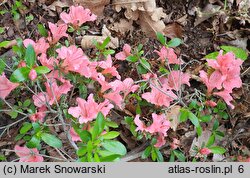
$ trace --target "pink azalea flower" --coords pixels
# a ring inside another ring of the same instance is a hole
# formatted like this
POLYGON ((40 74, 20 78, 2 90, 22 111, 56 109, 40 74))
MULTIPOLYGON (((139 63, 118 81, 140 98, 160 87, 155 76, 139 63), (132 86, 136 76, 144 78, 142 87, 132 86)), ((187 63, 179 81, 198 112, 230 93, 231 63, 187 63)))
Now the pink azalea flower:
POLYGON ((25 67, 27 66, 25 61, 23 60, 19 62, 18 67, 18 68, 25 67))
POLYGON ((105 81, 105 77, 100 73, 98 73, 98 76, 96 80, 101 86, 101 92, 103 93, 107 90, 111 88, 111 85, 109 83, 105 81))
POLYGON ((38 57, 38 59, 42 65, 47 67, 51 70, 53 70, 55 67, 56 66, 59 64, 59 61, 53 57, 50 57, 48 60, 46 54, 43 53, 42 55, 38 57))
POLYGON ((113 92, 111 92, 103 95, 103 97, 111 101, 121 109, 122 109, 124 108, 123 104, 123 100, 122 96, 118 93, 120 92, 115 91, 113 92))
POLYGON ((181 72, 182 71, 171 71, 169 75, 168 76, 168 83, 169 87, 177 91, 180 90, 182 84, 186 84, 186 85, 190 86, 189 79, 190 81, 190 77, 189 74, 181 72))
POLYGON ((147 92, 143 94, 142 93, 142 98, 143 98, 149 102, 156 105, 160 106, 164 106, 169 107, 171 102, 175 99, 177 99, 177 96, 166 86, 160 87, 160 86, 156 88, 155 86, 151 85, 151 92, 147 92))
POLYGON ((164 144, 165 146, 166 141, 164 135, 163 134, 159 134, 157 137, 157 141, 155 145, 154 146, 154 147, 159 148, 163 146, 164 144))
POLYGON ((116 54, 115 57, 116 59, 121 60, 126 60, 127 57, 131 55, 132 55, 131 52, 131 47, 127 44, 125 44, 123 48, 123 51, 116 54))
POLYGON ((134 85, 134 82, 132 78, 126 78, 124 81, 116 80, 112 82, 110 82, 110 84, 113 90, 117 92, 118 92, 122 91, 124 94, 124 98, 131 92, 135 93, 134 92, 139 88, 139 85, 134 85))
POLYGON ((211 150, 207 148, 203 148, 199 150, 200 154, 205 155, 207 155, 211 153, 211 150))
POLYGON ((32 41, 34 40, 29 39, 25 39, 23 42, 24 45, 27 49, 28 45, 32 45, 37 55, 39 54, 46 53, 47 49, 49 48, 49 44, 46 42, 45 38, 41 37, 43 38, 41 38, 36 42, 32 41))
POLYGON ((37 72, 33 69, 31 69, 29 73, 29 77, 31 81, 34 81, 37 77, 37 72))
POLYGON ((85 9, 81 6, 71 6, 68 15, 66 12, 62 12, 60 15, 60 18, 67 24, 71 24, 75 27, 79 26, 79 27, 84 23, 90 21, 95 21, 97 17, 96 15, 90 13, 92 12, 88 9, 85 9))
POLYGON ((2 75, 0 77, 0 98, 4 99, 9 95, 11 91, 15 89, 19 84, 13 83, 9 81, 6 77, 4 73, 2 73, 2 75))
POLYGON ((173 142, 170 144, 172 145, 170 145, 173 150, 177 149, 180 145, 180 141, 178 139, 174 138, 173 137, 173 142))
POLYGON ((67 72, 68 71, 79 72, 77 71, 84 69, 81 67, 87 66, 89 63, 89 61, 86 55, 85 56, 81 48, 77 48, 77 47, 73 45, 74 46, 66 47, 64 46, 59 49, 56 50, 57 54, 58 52, 58 57, 63 60, 61 67, 67 72))
POLYGON ((48 98, 48 94, 45 92, 41 92, 36 95, 33 95, 32 100, 33 98, 34 104, 34 105, 38 107, 42 107, 46 105, 46 102, 48 98))
POLYGON ((214 107, 218 104, 214 102, 215 101, 209 100, 205 102, 206 105, 212 107, 214 107))
POLYGON ((137 126, 136 131, 139 131, 144 132, 146 129, 146 125, 139 119, 140 115, 137 114, 134 120, 135 125, 137 126))
POLYGON ((79 135, 75 132, 74 128, 70 128, 70 132, 69 133, 72 139, 72 141, 76 142, 81 141, 81 139, 79 135))
POLYGON ((87 78, 93 78, 91 79, 96 80, 98 77, 98 73, 96 69, 97 65, 97 62, 89 62, 89 63, 86 61, 82 63, 80 68, 78 68, 80 69, 75 72, 77 72, 83 76, 87 78))
POLYGON ((233 109, 234 109, 234 106, 231 102, 233 99, 231 95, 230 94, 231 92, 226 90, 222 90, 224 91, 214 92, 213 94, 221 97, 227 104, 229 106, 233 109))
POLYGON ((102 103, 99 104, 94 101, 93 94, 90 94, 87 101, 83 99, 79 98, 77 98, 78 107, 70 107, 68 111, 68 113, 75 117, 75 118, 79 118, 79 122, 80 124, 89 122, 96 118, 98 113, 101 112, 102 112, 105 117, 108 113, 109 113, 111 108, 113 108, 113 105, 111 104, 106 100, 102 103))
POLYGON ((57 99, 58 101, 62 95, 63 94, 67 94, 73 86, 70 83, 70 81, 66 80, 65 81, 62 85, 58 86, 56 81, 55 79, 51 79, 50 81, 45 83, 46 91, 46 92, 48 96, 48 100, 50 105, 53 105, 57 99), (51 86, 50 84, 51 82, 51 86), (52 90, 53 88, 53 92, 52 90))
POLYGON ((20 157, 19 163, 20 162, 43 162, 43 157, 39 155, 39 153, 37 149, 37 148, 30 149, 25 146, 26 147, 23 147, 16 145, 14 149, 16 154, 20 157))
POLYGON ((118 80, 119 79, 120 81, 121 77, 118 72, 116 68, 112 66, 112 60, 111 55, 108 55, 107 59, 108 60, 99 62, 99 67, 100 67, 105 70, 102 71, 102 74, 111 74, 112 76, 116 76, 118 80))
POLYGON ((218 71, 214 71, 210 76, 209 78, 207 74, 205 71, 201 70, 200 72, 200 76, 201 80, 207 87, 207 92, 210 93, 211 93, 214 88, 220 89, 222 88, 222 84, 223 80, 221 73, 218 71))
POLYGON ((165 136, 167 136, 167 131, 169 130, 171 122, 166 119, 166 115, 164 114, 158 115, 154 113, 152 114, 153 122, 150 126, 146 128, 146 131, 152 134, 155 133, 160 133, 164 135, 165 136))
POLYGON ((38 121, 43 122, 43 120, 46 115, 45 111, 47 111, 47 110, 46 106, 43 106, 39 108, 38 111, 39 112, 37 112, 34 114, 33 114, 30 116, 29 117, 31 121, 36 122, 38 121))
POLYGON ((51 31, 52 36, 53 37, 49 36, 51 37, 48 37, 48 41, 52 44, 56 44, 60 39, 60 38, 64 37, 68 37, 68 34, 65 32, 67 32, 67 28, 68 28, 66 24, 57 25, 50 22, 48 22, 50 31, 51 31))
POLYGON ((207 60, 209 66, 215 69, 217 71, 214 71, 220 74, 217 76, 217 80, 222 80, 223 86, 226 90, 230 91, 234 88, 240 88, 242 84, 242 82, 240 78, 240 66, 242 65, 243 61, 240 59, 235 59, 235 55, 233 53, 229 52, 224 55, 223 54, 221 50, 220 53, 217 58, 216 60, 207 60))
POLYGON ((167 47, 163 46, 160 51, 155 50, 155 52, 159 55, 162 62, 165 62, 167 60, 169 64, 181 64, 181 60, 177 58, 177 56, 174 51, 174 49, 170 48, 165 48, 167 47))

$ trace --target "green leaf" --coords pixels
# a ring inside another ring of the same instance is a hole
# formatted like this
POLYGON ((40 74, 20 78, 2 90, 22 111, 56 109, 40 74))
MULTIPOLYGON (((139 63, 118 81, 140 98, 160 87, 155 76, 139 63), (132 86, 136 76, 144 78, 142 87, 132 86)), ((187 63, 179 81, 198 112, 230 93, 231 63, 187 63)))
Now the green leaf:
POLYGON ((226 52, 233 52, 237 58, 239 58, 243 60, 244 61, 247 59, 248 55, 246 51, 240 48, 239 48, 232 46, 220 46, 221 50, 222 49, 226 52))
POLYGON ((33 122, 32 124, 33 130, 34 130, 36 134, 37 133, 42 130, 41 129, 41 128, 39 123, 37 122, 33 122))
POLYGON ((164 35, 162 33, 158 32, 156 33, 157 39, 161 44, 165 46, 166 44, 166 39, 164 35))
POLYGON ((148 158, 151 152, 152 148, 151 146, 148 146, 143 152, 141 156, 142 159, 144 159, 148 158))
POLYGON ((77 154, 79 157, 85 155, 87 153, 87 149, 85 145, 84 147, 82 147, 77 150, 77 154))
POLYGON ((133 62, 134 63, 138 61, 138 57, 136 56, 129 56, 125 59, 129 62, 133 62))
POLYGON ((185 109, 181 109, 180 111, 180 115, 179 118, 180 122, 184 122, 188 119, 189 111, 185 109))
POLYGON ((26 122, 24 123, 23 124, 23 125, 21 129, 20 130, 20 134, 24 134, 28 132, 32 127, 32 124, 27 122, 26 122))
POLYGON ((155 150, 157 157, 157 161, 159 162, 163 162, 164 160, 163 156, 159 149, 154 148, 156 149, 155 150))
POLYGON ((7 113, 10 117, 11 115, 12 120, 13 119, 17 118, 18 114, 19 113, 14 110, 11 111, 7 113))
POLYGON ((6 65, 4 61, 2 60, 4 59, 0 59, 0 76, 2 74, 5 68, 5 64, 6 65))
POLYGON ((29 148, 36 148, 40 147, 40 138, 35 135, 34 135, 29 142, 27 142, 26 146, 29 148))
POLYGON ((113 128, 118 128, 119 127, 118 124, 112 121, 107 121, 105 122, 106 126, 113 128))
POLYGON ((184 154, 182 152, 178 150, 173 150, 174 154, 179 160, 179 161, 184 162, 185 162, 186 158, 184 154))
POLYGON ((86 85, 82 84, 81 83, 79 87, 78 85, 79 93, 81 98, 86 99, 88 91, 87 92, 87 88, 86 85))
POLYGON ((200 117, 200 120, 203 122, 210 122, 212 118, 212 116, 210 115, 207 115, 200 117))
POLYGON ((1 154, 0 157, 0 161, 6 161, 6 157, 5 156, 1 154))
POLYGON ((30 99, 26 99, 23 104, 24 107, 28 107, 31 103, 31 100, 30 99))
POLYGON ((196 127, 196 131, 198 136, 201 136, 202 134, 202 127, 199 125, 200 126, 196 127))
POLYGON ((223 148, 218 146, 216 146, 208 148, 210 149, 212 153, 217 154, 224 154, 226 151, 227 150, 223 148))
POLYGON ((106 49, 105 48, 111 40, 110 37, 107 37, 103 42, 100 47, 100 50, 106 49))
POLYGON ((29 44, 26 50, 24 60, 25 60, 28 67, 32 68, 34 65, 35 64, 36 56, 33 46, 29 44))
POLYGON ((107 150, 113 153, 114 154, 122 155, 122 156, 126 155, 127 151, 126 152, 126 147, 121 143, 119 141, 111 140, 104 140, 102 144, 102 147, 107 150))
POLYGON ((200 126, 199 121, 199 120, 193 113, 189 111, 188 115, 189 117, 189 119, 195 127, 199 127, 200 126))
POLYGON ((105 124, 105 120, 104 115, 100 112, 99 112, 96 119, 93 130, 92 135, 92 140, 95 140, 97 136, 101 134, 103 132, 105 124))
POLYGON ((142 64, 138 64, 136 67, 139 74, 145 74, 149 71, 143 67, 142 64))
POLYGON ((219 54, 219 52, 213 52, 209 54, 204 57, 206 59, 216 59, 219 54))
POLYGON ((44 66, 39 66, 33 69, 38 73, 36 74, 45 74, 50 72, 50 69, 48 67, 44 66))
POLYGON ((1 42, 0 43, 0 49, 3 48, 7 47, 9 45, 10 41, 3 41, 1 42))
POLYGON ((107 133, 103 135, 102 134, 103 139, 113 139, 119 136, 120 133, 115 131, 111 131, 107 133))
POLYGON ((217 129, 219 126, 219 122, 216 118, 213 125, 213 130, 212 128, 213 131, 217 130, 217 129))
POLYGON ((147 59, 142 58, 141 57, 140 62, 145 69, 150 69, 151 68, 150 64, 145 60, 147 59))
POLYGON ((114 161, 122 155, 117 154, 113 154, 108 156, 102 157, 101 156, 100 161, 103 162, 110 162, 114 161))
POLYGON ((42 133, 41 136, 42 140, 47 144, 52 147, 59 148, 63 147, 62 146, 62 144, 61 140, 59 140, 56 136, 46 133, 42 133))
POLYGON ((0 34, 4 33, 5 29, 6 28, 0 27, 0 34))
POLYGON ((84 130, 80 132, 79 135, 82 141, 86 143, 90 140, 91 140, 91 133, 89 131, 85 130, 84 130))
POLYGON ((182 40, 178 38, 174 38, 168 42, 167 46, 170 47, 175 47, 179 46, 182 42, 182 40))
POLYGON ((28 79, 28 77, 30 70, 28 67, 21 67, 23 68, 19 68, 14 71, 10 77, 10 81, 15 83, 22 82, 28 79))
POLYGON ((48 33, 46 29, 43 24, 38 24, 37 28, 38 26, 38 32, 39 32, 41 36, 46 37, 48 36, 48 33))
POLYGON ((215 141, 215 135, 213 133, 209 138, 207 143, 206 146, 207 147, 209 147, 213 145, 215 141))

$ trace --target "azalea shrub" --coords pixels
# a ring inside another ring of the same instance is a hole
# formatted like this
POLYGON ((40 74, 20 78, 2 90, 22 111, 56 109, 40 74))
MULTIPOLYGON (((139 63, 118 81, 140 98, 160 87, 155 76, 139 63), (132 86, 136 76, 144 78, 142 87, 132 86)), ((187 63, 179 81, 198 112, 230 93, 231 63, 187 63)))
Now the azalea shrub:
POLYGON ((206 159, 209 154, 223 154, 227 151, 221 146, 216 144, 216 139, 224 138, 224 133, 218 130, 220 121, 228 118, 227 107, 234 109, 233 89, 241 87, 240 68, 246 57, 246 52, 238 48, 226 46, 222 46, 220 51, 212 53, 206 56, 206 67, 199 72, 199 76, 195 77, 185 71, 186 64, 175 52, 174 48, 182 44, 182 40, 175 38, 169 41, 161 34, 157 32, 157 38, 161 45, 159 49, 155 49, 157 68, 152 66, 152 60, 145 57, 142 43, 133 50, 129 44, 124 45, 121 51, 116 51, 106 48, 110 40, 109 36, 101 43, 93 41, 97 51, 95 56, 87 56, 83 49, 68 41, 72 33, 79 34, 86 28, 86 24, 95 21, 97 17, 90 10, 80 6, 71 6, 67 12, 62 12, 58 24, 49 22, 45 26, 41 24, 37 28, 41 36, 39 39, 27 39, 23 40, 17 39, 17 44, 12 49, 16 55, 12 66, 1 60, 0 66, 0 96, 2 103, 1 110, 17 121, 12 125, 23 122, 18 134, 15 138, 16 142, 22 140, 22 145, 16 145, 13 149, 21 162, 42 162, 48 157, 45 147, 49 146, 57 150, 69 145, 74 150, 75 158, 65 155, 67 161, 97 162, 104 161, 117 161, 126 156, 128 151, 125 144, 120 138, 120 125, 124 123, 138 143, 147 143, 141 156, 144 160, 149 157, 154 161, 186 161, 202 158, 206 159), (175 132, 173 120, 168 113, 175 106, 180 107, 175 116, 178 123, 191 123, 198 138, 202 135, 207 123, 212 124, 211 134, 207 142, 193 148, 194 154, 190 156, 183 153, 179 138, 168 138, 169 132, 175 132), (183 96, 183 88, 192 87, 191 81, 195 79, 203 85, 199 97, 183 96), (137 76, 133 75, 125 77, 117 70, 117 64, 126 63, 136 70, 137 76), (63 131, 65 139, 58 135, 53 128, 57 124, 63 131), (160 150, 166 147, 170 148, 170 156, 168 160, 160 150), (127 111, 127 107, 131 104, 131 100, 135 102, 134 113, 127 111), (114 117, 116 111, 124 114, 122 122, 114 117), (6 98, 16 96, 14 105, 10 104, 6 98))

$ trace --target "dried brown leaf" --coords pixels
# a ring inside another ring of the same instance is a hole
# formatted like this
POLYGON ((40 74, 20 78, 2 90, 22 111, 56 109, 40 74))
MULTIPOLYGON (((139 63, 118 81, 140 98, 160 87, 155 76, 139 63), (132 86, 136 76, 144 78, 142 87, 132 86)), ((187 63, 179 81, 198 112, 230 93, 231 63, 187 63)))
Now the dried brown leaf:
POLYGON ((112 30, 116 32, 120 32, 121 34, 125 34, 125 33, 133 30, 133 25, 132 27, 133 22, 132 20, 128 20, 130 21, 123 19, 121 19, 120 22, 113 23, 111 27, 109 28, 112 30))
POLYGON ((175 22, 167 25, 166 25, 163 31, 166 36, 170 38, 177 38, 175 37, 182 38, 183 36, 183 27, 179 24, 175 22))
POLYGON ((169 119, 171 123, 171 127, 175 132, 177 128, 179 123, 179 116, 181 107, 177 105, 172 107, 171 108, 170 110, 166 112, 166 116, 168 120, 169 119))

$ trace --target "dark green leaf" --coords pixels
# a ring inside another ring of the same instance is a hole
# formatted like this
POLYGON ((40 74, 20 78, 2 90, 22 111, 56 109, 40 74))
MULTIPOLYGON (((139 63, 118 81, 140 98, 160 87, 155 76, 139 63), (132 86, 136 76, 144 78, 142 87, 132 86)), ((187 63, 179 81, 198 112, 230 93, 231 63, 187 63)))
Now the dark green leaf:
POLYGON ((110 41, 111 41, 110 37, 107 37, 103 42, 100 47, 100 50, 106 49, 105 48, 110 41))
POLYGON ((28 99, 24 101, 23 105, 24 107, 28 107, 31 103, 31 101, 32 100, 28 99))
POLYGON ((39 66, 33 69, 38 73, 36 74, 45 74, 50 72, 50 69, 48 67, 44 66, 39 66))
POLYGON ((149 71, 148 70, 144 68, 142 64, 138 64, 136 67, 139 74, 145 74, 149 71))
POLYGON ((102 138, 105 139, 113 139, 119 136, 120 133, 115 131, 112 131, 108 132, 106 134, 102 135, 102 138))
POLYGON ((28 132, 32 127, 32 125, 33 124, 27 122, 23 123, 23 125, 20 130, 20 134, 24 134, 28 132))
POLYGON ((47 144, 52 147, 59 148, 63 147, 62 146, 62 144, 61 140, 59 140, 56 136, 46 133, 42 133, 41 136, 42 140, 47 144))
POLYGON ((136 56, 129 56, 125 59, 129 62, 133 62, 134 63, 138 61, 138 57, 136 56))
POLYGON ((166 39, 164 35, 162 33, 158 32, 156 33, 157 39, 162 45, 166 45, 166 39))
POLYGON ((213 52, 209 54, 204 57, 206 59, 216 59, 219 54, 219 52, 213 52))
POLYGON ((29 142, 27 142, 26 146, 29 148, 36 148, 40 147, 40 138, 39 138, 35 135, 34 135, 29 142))
POLYGON ((173 151, 175 155, 178 159, 179 161, 184 162, 185 162, 186 158, 184 154, 182 152, 178 150, 173 150, 173 151))
POLYGON ((10 81, 16 83, 24 81, 28 79, 28 77, 30 70, 28 67, 21 67, 23 68, 19 68, 14 71, 10 77, 10 81))
POLYGON ((217 129, 219 126, 219 122, 216 118, 213 125, 213 130, 212 128, 213 131, 217 130, 217 129))
POLYGON ((188 113, 189 119, 195 127, 197 127, 201 124, 199 124, 199 120, 193 113, 189 111, 188 113))
POLYGON ((157 161, 159 162, 163 162, 164 160, 162 154, 159 149, 154 148, 156 149, 155 150, 157 157, 157 161))
POLYGON ((149 70, 151 68, 150 64, 145 60, 147 59, 142 58, 141 57, 140 62, 145 69, 149 70))
POLYGON ((32 68, 34 66, 36 58, 36 54, 32 45, 29 44, 26 50, 24 60, 25 60, 28 67, 32 68))
POLYGON ((46 37, 48 36, 48 33, 46 29, 43 24, 38 24, 37 28, 38 26, 38 32, 39 32, 41 36, 46 37))
POLYGON ((148 146, 143 152, 141 156, 142 159, 144 159, 148 158, 151 152, 152 148, 151 146, 148 146))
POLYGON ((218 146, 216 146, 208 148, 210 149, 212 153, 217 154, 224 154, 226 151, 227 150, 223 148, 218 146))
POLYGON ((207 147, 209 147, 213 145, 215 141, 215 135, 213 133, 209 138, 207 143, 206 146, 207 147))
POLYGON ((115 160, 121 156, 122 155, 116 154, 112 154, 114 155, 104 156, 106 157, 101 157, 100 160, 102 162, 111 162, 115 160))
POLYGON ((0 43, 0 49, 3 48, 7 47, 9 45, 10 41, 3 41, 1 42, 0 43))
POLYGON ((210 115, 207 115, 200 117, 200 120, 203 122, 210 122, 212 118, 212 116, 210 115))
POLYGON ((224 50, 226 52, 233 52, 237 58, 239 58, 243 60, 246 60, 248 56, 247 52, 244 50, 243 49, 232 46, 220 46, 220 48, 224 50))
POLYGON ((182 42, 182 40, 178 38, 173 38, 173 39, 169 41, 167 45, 169 46, 167 47, 175 47, 179 46, 182 42))
POLYGON ((188 119, 189 111, 185 109, 181 109, 180 111, 180 115, 179 118, 180 122, 184 122, 188 119))
POLYGON ((122 156, 126 155, 127 151, 126 152, 126 147, 121 143, 119 141, 111 140, 104 140, 102 144, 102 147, 107 150, 115 154, 122 155, 122 156))
POLYGON ((97 136, 101 134, 103 132, 105 124, 105 120, 104 115, 100 112, 99 112, 96 119, 93 130, 92 135, 92 140, 95 140, 97 136))
POLYGON ((37 122, 33 122, 32 124, 33 130, 34 130, 36 134, 37 133, 42 130, 41 129, 41 128, 39 123, 37 122))
POLYGON ((82 141, 86 143, 90 140, 91 140, 91 135, 89 131, 85 130, 84 130, 80 132, 79 135, 82 141))
POLYGON ((0 58, 0 75, 1 75, 5 68, 5 63, 2 58, 1 60, 0 58))

